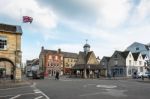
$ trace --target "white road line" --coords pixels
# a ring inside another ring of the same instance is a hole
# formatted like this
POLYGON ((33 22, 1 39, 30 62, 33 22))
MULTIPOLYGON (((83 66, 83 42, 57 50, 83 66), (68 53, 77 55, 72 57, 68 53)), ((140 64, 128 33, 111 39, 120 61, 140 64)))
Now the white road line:
POLYGON ((44 96, 40 96, 35 98, 33 99, 39 99, 43 97, 44 96))
POLYGON ((19 94, 15 96, 8 99, 15 99, 21 96, 20 94, 19 94))
POLYGON ((45 99, 50 99, 46 94, 41 91, 41 94, 47 98, 45 99))
POLYGON ((84 94, 80 95, 81 97, 86 96, 98 95, 102 93, 100 92, 94 92, 96 93, 92 93, 84 94))
POLYGON ((4 96, 0 96, 0 98, 2 98, 14 96, 15 95, 8 95, 4 96))
POLYGON ((34 81, 33 86, 29 86, 34 88, 34 93, 41 93, 46 99, 50 99, 46 94, 37 88, 36 87, 36 83, 34 81))

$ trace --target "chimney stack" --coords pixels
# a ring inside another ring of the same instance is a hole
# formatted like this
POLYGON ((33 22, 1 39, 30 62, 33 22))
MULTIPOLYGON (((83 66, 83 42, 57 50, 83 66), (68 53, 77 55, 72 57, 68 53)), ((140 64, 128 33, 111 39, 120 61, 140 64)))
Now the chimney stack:
POLYGON ((41 49, 41 51, 44 51, 44 46, 42 46, 41 49))
POLYGON ((58 51, 59 55, 61 53, 61 49, 59 47, 58 51))

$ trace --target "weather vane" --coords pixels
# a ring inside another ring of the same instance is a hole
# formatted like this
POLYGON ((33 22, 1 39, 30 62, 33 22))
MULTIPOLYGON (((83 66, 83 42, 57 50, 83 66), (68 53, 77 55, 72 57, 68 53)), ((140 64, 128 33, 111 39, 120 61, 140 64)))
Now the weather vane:
POLYGON ((86 41, 86 45, 88 41, 88 40, 87 38, 86 41))

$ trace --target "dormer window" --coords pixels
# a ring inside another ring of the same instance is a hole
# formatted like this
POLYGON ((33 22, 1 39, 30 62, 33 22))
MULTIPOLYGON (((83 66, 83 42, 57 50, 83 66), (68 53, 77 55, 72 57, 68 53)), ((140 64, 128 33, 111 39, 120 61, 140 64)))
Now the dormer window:
POLYGON ((113 56, 115 57, 113 58, 117 58, 117 54, 113 56))
POLYGON ((7 37, 5 36, 0 36, 0 50, 6 50, 7 48, 7 37))
POLYGON ((139 49, 139 47, 136 47, 136 51, 140 50, 139 49))

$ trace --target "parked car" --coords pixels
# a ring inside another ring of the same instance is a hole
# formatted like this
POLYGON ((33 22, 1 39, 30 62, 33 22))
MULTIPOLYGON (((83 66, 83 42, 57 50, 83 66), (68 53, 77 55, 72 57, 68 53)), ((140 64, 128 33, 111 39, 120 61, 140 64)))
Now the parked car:
POLYGON ((32 71, 28 71, 26 75, 28 76, 26 77, 32 77, 33 76, 32 71))
POLYGON ((141 72, 137 73, 137 78, 141 78, 143 74, 144 73, 141 72))
POLYGON ((33 79, 44 79, 44 73, 39 71, 33 71, 33 79))
POLYGON ((146 72, 142 75, 146 78, 150 78, 150 72, 146 72))

